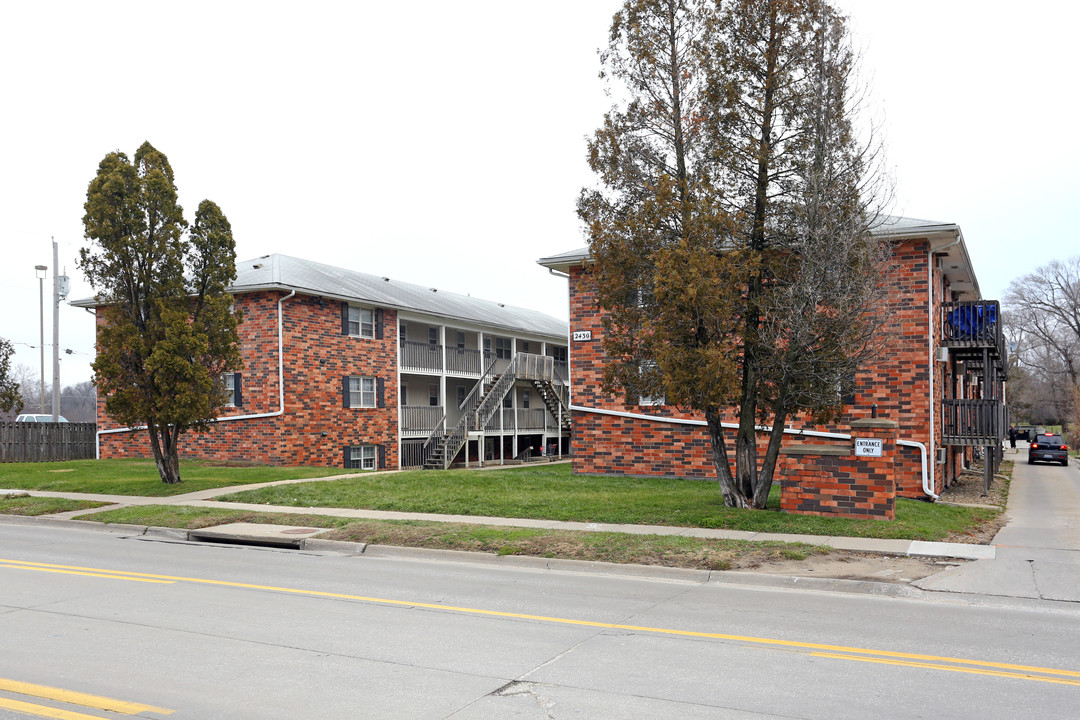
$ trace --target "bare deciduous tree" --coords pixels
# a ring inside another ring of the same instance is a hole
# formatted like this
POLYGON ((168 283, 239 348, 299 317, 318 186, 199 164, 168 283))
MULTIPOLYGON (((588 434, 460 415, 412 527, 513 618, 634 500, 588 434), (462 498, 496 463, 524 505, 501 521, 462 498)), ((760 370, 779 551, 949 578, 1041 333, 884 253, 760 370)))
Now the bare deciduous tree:
POLYGON ((1010 396, 1017 394, 1029 405, 1055 413, 1061 420, 1080 426, 1076 398, 1080 391, 1080 255, 1063 261, 1055 260, 1032 273, 1016 279, 1011 283, 1004 298, 1008 311, 1005 318, 1017 365, 1021 370, 1025 382, 1015 384, 1010 379, 1010 396))

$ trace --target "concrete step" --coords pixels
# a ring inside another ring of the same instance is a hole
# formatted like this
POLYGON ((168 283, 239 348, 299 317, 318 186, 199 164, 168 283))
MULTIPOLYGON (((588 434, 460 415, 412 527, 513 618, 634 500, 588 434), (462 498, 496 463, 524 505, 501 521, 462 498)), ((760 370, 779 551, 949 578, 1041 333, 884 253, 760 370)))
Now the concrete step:
POLYGON ((234 523, 212 527, 192 530, 188 534, 189 539, 211 542, 278 547, 302 548, 305 540, 327 531, 327 528, 316 528, 250 523, 234 523))

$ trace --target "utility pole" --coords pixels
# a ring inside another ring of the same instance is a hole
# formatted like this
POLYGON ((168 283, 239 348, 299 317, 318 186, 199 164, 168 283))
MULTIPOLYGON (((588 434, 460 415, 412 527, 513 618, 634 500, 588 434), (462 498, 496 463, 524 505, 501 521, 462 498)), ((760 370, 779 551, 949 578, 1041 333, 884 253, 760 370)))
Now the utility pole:
POLYGON ((53 389, 52 422, 59 422, 61 398, 59 360, 59 302, 67 296, 69 289, 69 281, 67 276, 58 274, 58 248, 56 240, 52 238, 52 244, 54 269, 53 282, 53 389))
POLYGON ((39 413, 44 413, 45 392, 44 371, 45 366, 44 353, 44 321, 43 298, 43 282, 48 266, 42 265, 35 266, 36 275, 39 280, 39 304, 40 338, 39 344, 40 356, 40 400, 39 413))

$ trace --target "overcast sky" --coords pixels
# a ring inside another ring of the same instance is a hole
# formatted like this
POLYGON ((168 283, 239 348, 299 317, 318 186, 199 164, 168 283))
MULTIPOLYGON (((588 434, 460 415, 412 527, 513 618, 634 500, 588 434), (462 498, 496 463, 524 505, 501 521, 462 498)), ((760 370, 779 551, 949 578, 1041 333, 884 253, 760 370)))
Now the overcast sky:
MULTIPOLYGON (((145 139, 169 157, 188 219, 204 197, 216 201, 232 222, 239 261, 277 252, 567 316, 566 281, 549 275, 534 260, 586 244, 573 208, 579 188, 592 181, 585 160, 585 136, 597 127, 607 106, 596 60, 618 0, 343 2, 95 2, 6 2, 0 40, 0 129, 1 335, 16 343, 16 361, 38 371, 38 286, 33 266, 47 264, 45 335, 51 343, 51 235, 56 237, 75 299, 93 294, 76 269, 86 188, 103 156, 116 149, 131 155, 145 139)), ((1070 221, 1080 190, 1074 54, 1080 3, 1037 0, 1007 7, 974 0, 843 0, 872 90, 872 108, 884 124, 888 161, 897 191, 892 213, 961 225, 984 298, 1000 298, 1011 280, 1057 257, 1080 254, 1077 225, 1070 221)), ((85 311, 64 306, 61 315, 62 385, 90 379, 94 320, 85 311)), ((46 378, 52 377, 50 347, 46 356, 46 378)))

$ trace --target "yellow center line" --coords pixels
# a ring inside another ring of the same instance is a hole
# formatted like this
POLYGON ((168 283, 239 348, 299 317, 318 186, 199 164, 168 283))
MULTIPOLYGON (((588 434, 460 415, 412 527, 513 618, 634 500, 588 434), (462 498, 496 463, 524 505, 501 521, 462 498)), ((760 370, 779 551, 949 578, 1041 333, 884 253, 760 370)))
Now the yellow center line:
MULTIPOLYGON (((69 704, 77 705, 129 715, 135 715, 145 712, 151 712, 159 714, 171 714, 176 711, 158 707, 42 685, 3 678, 0 678, 0 690, 69 704)), ((63 715, 44 715, 48 717, 65 718, 69 717, 78 718, 94 717, 77 713, 24 703, 20 701, 0 698, 0 706, 18 709, 3 703, 16 703, 34 708, 42 708, 51 712, 68 713, 63 715)))
POLYGON ((52 718, 56 720, 103 720, 100 716, 86 714, 19 701, 0 698, 0 708, 11 710, 19 713, 41 717, 52 718))
POLYGON ((958 666, 916 662, 884 658, 862 657, 852 655, 816 652, 809 655, 819 657, 885 664, 965 673, 1010 678, 1052 683, 1080 686, 1080 681, 1025 673, 1018 673, 958 666))
POLYGON ((337 599, 344 599, 378 604, 511 619, 517 619, 564 625, 635 631, 674 636, 726 640, 760 645, 892 658, 910 661, 926 661, 1079 678, 1080 671, 1069 670, 977 660, 843 646, 759 637, 603 622, 464 607, 321 591, 218 580, 69 566, 1 559, 2 563, 88 572, 237 588, 337 599))
POLYGON ((167 584, 175 584, 175 580, 165 580, 125 576, 116 574, 101 572, 90 572, 70 570, 56 568, 38 567, 31 567, 23 565, 4 564, 0 564, 0 567, 14 569, 29 570, 95 577, 150 583, 167 584))

